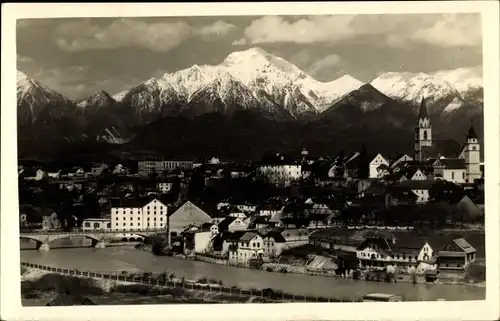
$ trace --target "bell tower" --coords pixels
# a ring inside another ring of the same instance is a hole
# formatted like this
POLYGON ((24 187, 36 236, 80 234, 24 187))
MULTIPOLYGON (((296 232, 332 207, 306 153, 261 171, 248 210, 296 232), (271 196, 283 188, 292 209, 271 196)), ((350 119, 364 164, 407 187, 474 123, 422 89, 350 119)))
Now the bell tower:
POLYGON ((480 145, 476 134, 471 120, 471 125, 469 129, 465 144, 463 146, 460 158, 464 159, 466 167, 466 183, 473 183, 477 179, 481 179, 480 160, 480 145))
POLYGON ((426 105, 424 97, 422 99, 419 112, 419 118, 417 127, 415 129, 415 138, 414 159, 418 161, 424 160, 423 150, 426 147, 432 147, 432 128, 426 105))

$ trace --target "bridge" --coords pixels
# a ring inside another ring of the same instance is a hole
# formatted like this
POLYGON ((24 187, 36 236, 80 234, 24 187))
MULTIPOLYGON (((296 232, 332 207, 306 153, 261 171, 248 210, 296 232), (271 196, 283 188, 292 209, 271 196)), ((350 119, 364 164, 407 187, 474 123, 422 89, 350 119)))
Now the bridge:
POLYGON ((36 241, 36 248, 41 251, 46 251, 50 250, 50 243, 56 240, 77 237, 89 238, 92 242, 92 247, 99 248, 106 248, 106 241, 110 239, 113 236, 119 236, 120 234, 131 235, 145 238, 145 237, 160 233, 166 233, 166 228, 162 229, 153 229, 131 230, 98 230, 82 231, 84 230, 68 232, 50 230, 52 231, 43 231, 21 232, 20 235, 20 239, 26 239, 36 241))

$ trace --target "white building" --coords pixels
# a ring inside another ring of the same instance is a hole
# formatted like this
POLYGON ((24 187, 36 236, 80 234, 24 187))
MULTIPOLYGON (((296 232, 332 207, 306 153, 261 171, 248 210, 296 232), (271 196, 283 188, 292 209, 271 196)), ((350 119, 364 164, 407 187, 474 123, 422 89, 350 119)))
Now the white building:
POLYGON ((301 164, 265 164, 257 167, 256 172, 257 177, 263 179, 269 183, 274 184, 281 187, 286 187, 291 185, 294 181, 298 181, 302 176, 301 164))
POLYGON ((237 265, 248 265, 252 259, 262 258, 264 255, 263 245, 264 246, 262 237, 256 232, 250 231, 243 233, 238 239, 233 242, 233 248, 228 250, 229 256, 229 263, 237 265))
POLYGON ((382 165, 389 167, 389 163, 387 159, 385 158, 379 153, 370 161, 369 166, 369 177, 372 178, 378 178, 379 171, 378 168, 382 165))
POLYGON ((157 183, 157 189, 160 193, 165 194, 169 192, 172 188, 173 187, 173 183, 171 182, 159 182, 161 183, 157 183))
POLYGON ((112 207, 111 212, 111 229, 114 231, 132 231, 136 230, 159 229, 166 228, 167 220, 167 206, 162 203, 157 199, 153 199, 146 204, 140 203, 132 203, 124 204, 119 207, 112 207))
POLYGON ((473 183, 475 179, 480 179, 482 176, 480 166, 481 168, 480 155, 480 146, 477 135, 474 130, 473 126, 471 126, 468 133, 466 142, 463 146, 461 151, 459 157, 464 160, 466 168, 465 183, 473 183))
POLYGON ((445 180, 455 183, 460 184, 466 183, 466 170, 467 168, 464 159, 459 158, 453 159, 442 158, 436 160, 433 164, 434 172, 435 176, 440 177, 445 180))
POLYGON ((82 230, 85 231, 110 231, 111 229, 111 219, 107 218, 89 218, 82 221, 82 230))
POLYGON ((402 154, 404 155, 399 156, 392 162, 390 166, 391 168, 395 168, 398 165, 402 163, 403 163, 414 160, 413 159, 413 158, 406 154, 402 154))
POLYGON ((173 171, 177 169, 185 170, 192 169, 195 164, 191 161, 174 161, 152 160, 138 161, 138 173, 141 175, 148 175, 154 173, 161 174, 166 171, 173 171))

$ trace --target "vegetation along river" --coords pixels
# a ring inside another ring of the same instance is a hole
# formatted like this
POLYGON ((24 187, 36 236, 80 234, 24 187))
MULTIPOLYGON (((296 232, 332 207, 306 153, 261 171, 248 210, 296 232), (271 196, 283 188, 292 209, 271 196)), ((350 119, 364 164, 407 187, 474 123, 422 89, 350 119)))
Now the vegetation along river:
MULTIPOLYGON (((53 248, 47 252, 42 252, 32 249, 21 250, 21 261, 40 264, 50 266, 96 272, 164 272, 173 273, 177 276, 195 280, 205 277, 213 278, 222 281, 224 285, 258 289, 269 288, 286 292, 305 295, 335 297, 342 299, 358 299, 363 295, 370 292, 379 292, 399 294, 404 296, 406 300, 412 301, 444 299, 449 300, 481 300, 485 298, 486 287, 459 285, 368 282, 328 277, 294 274, 275 273, 252 269, 225 266, 196 261, 164 256, 155 256, 149 252, 143 251, 128 247, 109 247, 104 249, 84 248, 53 248)), ((25 244, 21 248, 32 247, 25 244)))

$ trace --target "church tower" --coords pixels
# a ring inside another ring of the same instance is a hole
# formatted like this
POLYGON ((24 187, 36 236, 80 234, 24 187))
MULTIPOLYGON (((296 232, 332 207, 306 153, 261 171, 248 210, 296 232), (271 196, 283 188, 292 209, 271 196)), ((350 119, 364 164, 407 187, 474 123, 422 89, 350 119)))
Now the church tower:
POLYGON ((427 147, 432 147, 432 128, 430 120, 424 98, 422 98, 419 114, 418 126, 415 129, 415 138, 414 159, 418 161, 424 161, 423 149, 427 147))
POLYGON ((460 158, 464 159, 466 167, 466 183, 473 183, 477 179, 481 179, 480 160, 480 145, 472 123, 471 125, 464 145, 460 154, 460 158))

